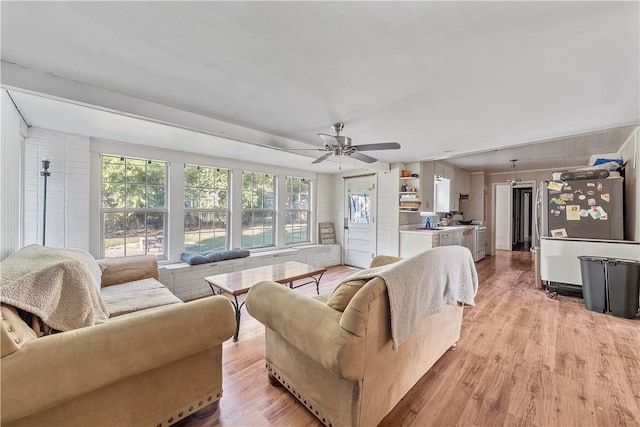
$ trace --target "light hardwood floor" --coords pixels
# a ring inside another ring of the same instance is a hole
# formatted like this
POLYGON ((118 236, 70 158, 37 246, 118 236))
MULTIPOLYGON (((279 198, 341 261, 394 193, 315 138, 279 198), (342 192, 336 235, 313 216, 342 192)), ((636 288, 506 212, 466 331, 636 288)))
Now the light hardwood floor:
MULTIPOLYGON (((533 285, 531 254, 524 252, 504 252, 477 263, 480 284, 475 307, 466 307, 458 350, 447 352, 411 390, 382 422, 383 426, 640 426, 640 318, 630 320, 587 311, 581 299, 561 296, 552 299, 533 285)), ((269 386, 263 361, 264 349, 263 327, 243 310, 239 343, 225 342, 223 352, 223 394, 219 411, 204 420, 186 419, 176 425, 181 427, 242 426, 322 426, 317 420, 283 388, 269 386)), ((338 266, 328 270, 321 282, 321 293, 331 291, 340 280, 356 270, 350 267, 338 266)), ((315 295, 314 286, 309 285, 296 290, 315 295)))

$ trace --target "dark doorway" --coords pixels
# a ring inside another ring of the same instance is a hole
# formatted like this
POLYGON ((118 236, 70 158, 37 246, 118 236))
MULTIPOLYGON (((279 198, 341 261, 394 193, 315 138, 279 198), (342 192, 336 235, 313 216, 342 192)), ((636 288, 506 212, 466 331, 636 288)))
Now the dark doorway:
POLYGON ((512 192, 513 202, 512 223, 513 227, 512 232, 512 251, 529 251, 532 244, 532 226, 533 210, 532 187, 523 187, 521 188, 513 188, 512 192))

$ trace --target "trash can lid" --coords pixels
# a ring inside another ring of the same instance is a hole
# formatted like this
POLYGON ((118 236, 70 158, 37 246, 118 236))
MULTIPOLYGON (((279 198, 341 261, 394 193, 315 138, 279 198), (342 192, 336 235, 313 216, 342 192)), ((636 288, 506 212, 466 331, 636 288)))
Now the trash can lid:
POLYGON ((622 259, 610 258, 608 260, 609 263, 617 264, 632 265, 636 265, 640 266, 640 261, 626 259, 622 259))
POLYGON ((584 256, 578 256, 579 259, 585 261, 597 262, 601 262, 603 263, 609 261, 609 258, 604 257, 590 256, 586 256, 582 255, 584 256))

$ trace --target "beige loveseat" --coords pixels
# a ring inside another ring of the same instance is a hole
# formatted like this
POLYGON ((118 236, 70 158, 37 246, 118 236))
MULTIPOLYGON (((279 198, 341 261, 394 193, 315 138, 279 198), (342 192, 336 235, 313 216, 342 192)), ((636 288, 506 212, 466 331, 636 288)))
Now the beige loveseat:
MULTIPOLYGON (((328 295, 311 298, 272 282, 262 282, 252 287, 247 298, 247 308, 250 314, 266 326, 266 359, 267 373, 272 384, 277 381, 286 388, 321 421, 328 426, 376 426, 411 388, 447 350, 456 344, 460 335, 463 309, 461 305, 446 305, 439 313, 421 319, 409 338, 400 345, 397 352, 393 350, 390 326, 390 309, 385 282, 377 277, 366 282, 346 304, 343 313, 327 304, 328 295)), ((396 257, 380 256, 373 259, 371 267, 398 261, 396 257)))
POLYGON ((235 321, 232 308, 224 297, 214 296, 184 304, 158 281, 157 261, 153 255, 100 261, 103 266, 101 294, 112 318, 103 323, 39 337, 10 305, 2 304, 1 426, 165 426, 170 425, 194 413, 209 414, 215 410, 222 393, 222 343, 234 333, 235 321))

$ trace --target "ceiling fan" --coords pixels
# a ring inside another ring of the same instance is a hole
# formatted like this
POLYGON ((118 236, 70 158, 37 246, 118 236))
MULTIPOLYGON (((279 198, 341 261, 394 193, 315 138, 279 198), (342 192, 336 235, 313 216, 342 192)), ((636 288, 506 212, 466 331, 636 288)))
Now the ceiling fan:
POLYGON ((509 161, 512 162, 511 168, 513 169, 514 174, 514 178, 511 180, 509 180, 510 185, 513 186, 517 185, 521 180, 522 179, 517 176, 516 167, 516 166, 515 162, 519 159, 513 159, 509 161))
POLYGON ((327 159, 332 156, 348 156, 367 163, 372 163, 377 161, 377 159, 361 153, 363 151, 383 150, 394 149, 400 149, 401 145, 396 142, 389 142, 369 144, 352 145, 351 138, 340 134, 344 127, 344 123, 340 122, 332 125, 334 131, 337 135, 332 135, 321 133, 317 134, 324 142, 325 147, 311 150, 324 151, 327 153, 312 161, 312 164, 319 163, 327 159))

